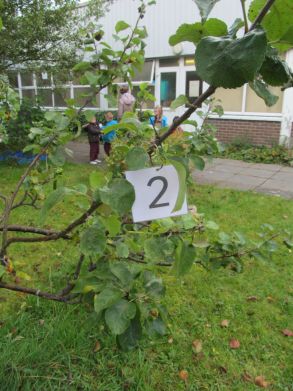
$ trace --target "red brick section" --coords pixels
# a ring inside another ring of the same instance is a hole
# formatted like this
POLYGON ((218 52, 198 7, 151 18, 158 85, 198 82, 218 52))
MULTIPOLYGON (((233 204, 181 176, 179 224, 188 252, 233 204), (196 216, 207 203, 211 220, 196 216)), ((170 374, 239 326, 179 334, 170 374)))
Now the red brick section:
POLYGON ((237 140, 250 143, 254 145, 266 145, 268 146, 279 143, 280 131, 281 123, 276 121, 264 121, 242 120, 213 119, 212 119, 209 119, 209 123, 213 124, 217 129, 217 136, 218 140, 227 143, 237 140))

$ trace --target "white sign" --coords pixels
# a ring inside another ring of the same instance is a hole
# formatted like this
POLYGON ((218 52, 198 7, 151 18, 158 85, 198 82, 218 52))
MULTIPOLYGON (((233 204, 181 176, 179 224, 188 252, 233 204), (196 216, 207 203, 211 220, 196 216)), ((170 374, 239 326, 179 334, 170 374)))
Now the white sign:
POLYGON ((168 166, 148 168, 134 171, 129 171, 125 172, 126 178, 133 186, 135 190, 135 201, 132 208, 133 221, 138 222, 152 220, 161 218, 177 216, 187 214, 188 212, 186 197, 180 210, 173 212, 179 192, 179 179, 176 169, 171 165, 168 166))

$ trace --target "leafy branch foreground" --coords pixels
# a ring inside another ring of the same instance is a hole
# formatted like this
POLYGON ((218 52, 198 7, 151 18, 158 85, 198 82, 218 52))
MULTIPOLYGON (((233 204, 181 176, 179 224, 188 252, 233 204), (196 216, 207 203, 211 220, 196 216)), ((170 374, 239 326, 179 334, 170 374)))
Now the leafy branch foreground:
MULTIPOLYGON (((73 137, 67 128, 74 124, 80 130, 79 115, 86 105, 78 110, 70 99, 65 113, 49 112, 45 114, 45 121, 32 128, 30 136, 32 143, 25 149, 37 153, 34 159, 24 172, 11 196, 0 194, 0 198, 4 206, 0 220, 2 236, 1 250, 0 288, 21 292, 64 303, 90 302, 97 315, 117 338, 117 342, 123 350, 133 349, 142 335, 142 325, 149 336, 162 335, 166 332, 167 311, 162 302, 165 291, 162 279, 155 274, 155 269, 169 266, 178 278, 189 272, 196 262, 206 269, 230 266, 232 270, 241 271, 243 257, 263 259, 276 250, 276 239, 279 235, 269 225, 264 225, 258 235, 258 240, 251 241, 239 232, 229 235, 221 231, 216 238, 208 240, 204 234, 206 228, 218 230, 217 224, 210 222, 206 223, 195 207, 191 207, 189 214, 180 218, 133 224, 128 216, 135 198, 133 187, 124 178, 124 171, 141 169, 149 165, 160 166, 171 163, 177 171, 181 185, 176 206, 179 210, 183 202, 186 186, 190 179, 190 166, 200 169, 204 168, 204 156, 213 154, 219 150, 211 128, 206 122, 207 114, 203 114, 204 120, 201 127, 187 118, 220 86, 234 88, 249 81, 260 82, 260 68, 273 51, 274 59, 287 75, 287 79, 283 77, 282 83, 288 83, 290 73, 267 42, 266 32, 259 26, 275 1, 269 0, 259 14, 249 31, 240 39, 236 38, 235 26, 230 36, 221 38, 210 36, 200 37, 196 52, 199 76, 212 85, 195 100, 181 117, 167 129, 151 129, 148 123, 140 122, 133 113, 126 113, 121 123, 106 130, 119 130, 119 136, 114 144, 107 170, 95 170, 89 177, 89 188, 82 184, 70 188, 58 186, 67 150, 64 146, 73 137), (9 256, 9 249, 16 243, 39 243, 66 239, 79 248, 80 253, 75 270, 64 288, 56 294, 22 286, 18 283, 26 276, 14 266, 9 256), (49 213, 56 205, 68 197, 76 202, 81 213, 72 222, 60 230, 31 226, 14 225, 10 223, 13 211, 23 207, 41 208, 39 224, 44 224, 49 213), (180 123, 188 123, 196 127, 194 134, 183 134, 182 139, 169 142, 169 138, 180 123), (234 54, 239 61, 228 64, 225 58, 234 54), (39 164, 40 157, 45 154, 49 156, 46 165, 39 164), (219 74, 217 66, 221 68, 222 81, 214 77, 219 74), (50 183, 54 190, 46 196, 50 183), (225 62, 229 68, 222 72, 225 62), (206 67, 207 60, 211 65, 206 67)), ((105 42, 100 42, 102 34, 94 34, 94 38, 85 43, 88 52, 90 46, 94 53, 91 61, 77 64, 74 70, 83 82, 92 86, 92 93, 85 104, 90 103, 100 91, 107 87, 109 100, 118 90, 113 81, 119 76, 130 84, 135 68, 143 64, 145 29, 139 27, 139 21, 144 17, 145 7, 142 2, 137 23, 133 29, 125 22, 117 22, 115 39, 121 43, 121 50, 115 51, 105 42), (120 36, 125 30, 129 35, 120 36)), ((280 240, 288 247, 292 247, 292 241, 289 231, 280 240)), ((88 121, 93 115, 93 111, 84 111, 88 121)), ((202 23, 207 23, 207 15, 205 11, 202 23)))

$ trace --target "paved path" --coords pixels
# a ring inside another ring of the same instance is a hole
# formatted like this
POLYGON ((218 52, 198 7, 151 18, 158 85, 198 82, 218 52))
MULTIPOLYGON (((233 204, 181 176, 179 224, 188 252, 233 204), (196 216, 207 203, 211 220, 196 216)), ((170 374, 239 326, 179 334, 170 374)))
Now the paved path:
MULTIPOLYGON (((293 168, 272 164, 264 164, 248 163, 240 161, 227 159, 220 159, 216 158, 212 163, 207 163, 205 170, 202 172, 198 171, 194 171, 193 176, 198 183, 209 184, 214 184, 220 187, 241 190, 250 190, 293 199, 293 168)), ((76 163, 88 163, 89 147, 87 143, 72 142, 67 145, 74 153, 72 161, 76 163)), ((103 159, 104 155, 102 145, 100 157, 103 159)))
POLYGON ((212 163, 208 163, 204 171, 202 172, 197 171, 193 173, 193 177, 200 183, 211 184, 215 184, 220 187, 237 189, 240 190, 251 190, 283 197, 293 199, 293 168, 272 164, 248 163, 241 161, 226 159, 220 159, 216 158, 212 163))

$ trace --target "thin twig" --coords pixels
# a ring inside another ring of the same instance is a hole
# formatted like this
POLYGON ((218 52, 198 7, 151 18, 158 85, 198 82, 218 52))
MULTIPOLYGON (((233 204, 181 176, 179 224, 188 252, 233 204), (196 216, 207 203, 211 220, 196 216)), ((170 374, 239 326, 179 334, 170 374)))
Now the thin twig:
POLYGON ((249 29, 248 26, 248 22, 246 12, 245 4, 245 0, 240 0, 242 8, 244 23, 244 28, 245 34, 247 33, 249 29))
POLYGON ((270 9, 273 5, 275 1, 276 0, 268 0, 267 2, 256 18, 254 22, 251 26, 249 30, 250 31, 251 31, 257 27, 262 21, 263 19, 266 15, 270 9))

